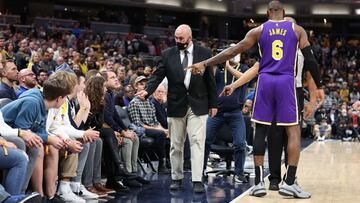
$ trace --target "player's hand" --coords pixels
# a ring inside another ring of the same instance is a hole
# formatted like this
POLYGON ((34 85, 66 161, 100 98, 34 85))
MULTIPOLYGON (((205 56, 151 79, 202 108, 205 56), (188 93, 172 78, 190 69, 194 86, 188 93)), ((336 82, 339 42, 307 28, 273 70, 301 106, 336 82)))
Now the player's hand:
POLYGON ((304 111, 303 116, 304 120, 309 120, 312 115, 314 111, 314 105, 310 103, 308 103, 304 105, 304 111))
POLYGON ((140 98, 141 100, 145 100, 145 98, 148 94, 149 93, 145 90, 142 90, 138 92, 134 95, 140 98))
POLYGON ((209 109, 209 115, 211 118, 215 117, 218 111, 218 109, 216 108, 213 108, 209 109))
POLYGON ((219 96, 221 97, 222 96, 230 96, 234 91, 234 89, 232 85, 228 85, 226 86, 225 86, 223 90, 220 94, 219 96))
POLYGON ((184 69, 185 71, 190 70, 192 74, 197 75, 195 74, 200 74, 204 72, 206 67, 205 66, 204 62, 200 62, 195 64, 194 64, 184 69))
POLYGON ((358 101, 353 104, 353 108, 357 111, 360 111, 360 101, 358 101))
POLYGON ((324 104, 323 103, 325 99, 325 94, 323 89, 317 89, 316 94, 317 92, 317 97, 320 101, 320 104, 324 104))

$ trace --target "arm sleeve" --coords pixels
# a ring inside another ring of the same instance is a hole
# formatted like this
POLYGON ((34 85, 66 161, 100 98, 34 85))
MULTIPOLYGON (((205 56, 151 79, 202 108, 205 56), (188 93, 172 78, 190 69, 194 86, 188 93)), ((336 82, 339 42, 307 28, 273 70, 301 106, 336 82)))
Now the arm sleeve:
POLYGON ((319 88, 323 85, 322 84, 319 67, 317 62, 312 51, 311 46, 304 47, 301 51, 304 56, 304 71, 309 71, 312 76, 317 87, 318 88, 319 88))

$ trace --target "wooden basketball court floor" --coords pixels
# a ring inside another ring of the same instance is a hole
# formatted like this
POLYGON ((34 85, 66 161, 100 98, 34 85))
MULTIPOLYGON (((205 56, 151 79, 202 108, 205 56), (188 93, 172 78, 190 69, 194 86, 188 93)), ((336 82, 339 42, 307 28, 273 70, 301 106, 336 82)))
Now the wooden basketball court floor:
MULTIPOLYGON (((297 171, 298 182, 303 189, 311 193, 313 196, 309 199, 290 199, 279 195, 277 191, 269 191, 268 189, 269 183, 266 177, 266 183, 267 195, 261 198, 249 196, 249 190, 244 193, 232 201, 231 203, 311 203, 360 203, 360 142, 343 142, 336 140, 329 140, 322 142, 315 142, 310 145, 301 152, 299 167, 297 171)), ((284 165, 282 169, 283 172, 285 170, 284 165)))

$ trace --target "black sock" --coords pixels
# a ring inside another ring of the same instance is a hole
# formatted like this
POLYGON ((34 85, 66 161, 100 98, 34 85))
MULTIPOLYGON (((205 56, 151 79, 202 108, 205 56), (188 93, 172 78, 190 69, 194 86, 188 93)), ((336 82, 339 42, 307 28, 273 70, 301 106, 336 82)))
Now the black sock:
POLYGON ((261 166, 255 166, 255 185, 259 184, 262 180, 263 182, 263 167, 261 166))
POLYGON ((289 165, 286 173, 285 182, 289 185, 295 184, 294 183, 296 175, 297 166, 291 166, 289 165))

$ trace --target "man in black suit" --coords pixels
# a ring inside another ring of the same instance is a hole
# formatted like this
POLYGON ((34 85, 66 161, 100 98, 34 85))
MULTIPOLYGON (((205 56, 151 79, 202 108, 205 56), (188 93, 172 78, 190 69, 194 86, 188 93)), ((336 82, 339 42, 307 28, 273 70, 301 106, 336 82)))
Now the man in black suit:
POLYGON ((183 170, 183 151, 186 132, 189 136, 191 151, 191 163, 192 173, 193 191, 200 193, 205 192, 204 186, 201 182, 204 156, 205 136, 207 115, 215 116, 217 112, 217 103, 216 86, 213 74, 210 67, 207 67, 202 74, 192 75, 189 70, 183 71, 187 66, 207 59, 211 57, 211 50, 192 43, 192 29, 187 25, 180 25, 175 32, 175 38, 177 46, 172 47, 162 52, 162 60, 154 74, 150 78, 146 90, 136 93, 140 98, 144 98, 152 94, 166 76, 168 80, 168 109, 169 125, 171 140, 170 156, 172 169, 172 182, 170 186, 170 190, 178 190, 182 188, 183 170))

